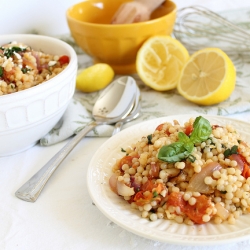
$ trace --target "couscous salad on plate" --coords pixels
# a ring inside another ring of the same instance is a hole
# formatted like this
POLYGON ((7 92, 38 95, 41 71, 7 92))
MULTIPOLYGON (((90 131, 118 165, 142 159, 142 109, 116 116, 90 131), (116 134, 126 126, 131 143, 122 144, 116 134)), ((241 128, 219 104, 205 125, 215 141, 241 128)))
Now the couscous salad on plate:
POLYGON ((109 179, 109 185, 115 193, 131 204, 131 207, 140 211, 142 217, 154 221, 158 219, 173 220, 178 223, 184 223, 188 225, 211 223, 220 224, 224 222, 234 224, 239 217, 250 212, 250 148, 247 142, 242 140, 240 135, 232 125, 221 126, 216 124, 211 124, 206 118, 200 117, 188 119, 184 125, 180 125, 177 120, 160 124, 152 133, 144 136, 138 141, 126 148, 121 149, 124 154, 122 158, 117 159, 113 167, 113 173, 109 179))

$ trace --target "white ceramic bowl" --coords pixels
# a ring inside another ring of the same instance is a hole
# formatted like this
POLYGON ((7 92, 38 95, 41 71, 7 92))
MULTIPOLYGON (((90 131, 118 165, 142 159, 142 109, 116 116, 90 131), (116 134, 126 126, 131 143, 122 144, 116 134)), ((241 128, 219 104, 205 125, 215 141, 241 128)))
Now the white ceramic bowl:
POLYGON ((2 96, 0 96, 0 157, 15 154, 25 150, 36 144, 39 139, 50 131, 63 115, 74 93, 75 87, 75 80, 77 72, 77 55, 71 46, 64 42, 58 39, 45 36, 22 34, 15 35, 0 35, 0 45, 14 41, 22 42, 32 47, 33 49, 56 55, 67 55, 71 58, 69 64, 63 71, 53 78, 41 84, 22 91, 2 96))

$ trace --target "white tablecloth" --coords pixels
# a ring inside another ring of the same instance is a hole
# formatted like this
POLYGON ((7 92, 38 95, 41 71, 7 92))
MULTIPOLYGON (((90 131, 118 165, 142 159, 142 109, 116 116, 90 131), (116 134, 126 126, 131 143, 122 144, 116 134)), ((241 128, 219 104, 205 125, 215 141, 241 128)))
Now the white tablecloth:
MULTIPOLYGON (((44 147, 37 145, 22 153, 7 157, 0 158, 0 250, 7 250, 19 249, 26 250, 42 250, 63 249, 67 250, 100 249, 106 250, 119 249, 137 249, 141 250, 164 249, 184 250, 191 249, 199 249, 242 250, 250 248, 250 241, 242 241, 220 246, 200 246, 194 247, 174 245, 158 242, 143 238, 133 234, 114 224, 102 214, 92 202, 88 193, 86 181, 87 168, 93 154, 108 138, 102 137, 89 138, 82 139, 80 143, 64 161, 47 184, 39 198, 35 203, 30 203, 17 199, 14 194, 17 189, 30 177, 34 174, 59 150, 65 145, 66 141, 61 142, 48 147, 44 147)), ((185 0, 181 1, 176 0, 176 3, 181 7, 193 4, 201 4, 214 10, 220 10, 238 8, 247 6, 247 1, 239 1, 185 0)), ((230 114, 229 116, 250 122, 250 112, 246 111, 236 114, 230 114)), ((180 112, 187 113, 188 111, 196 113, 201 111, 197 106, 192 105, 183 109, 181 102, 178 107, 180 112)), ((150 95, 150 91, 145 91, 141 97, 147 99, 150 95)), ((9 13, 17 7, 8 8, 9 13)), ((43 3, 49 5, 49 1, 43 1, 43 3)), ((212 110, 213 115, 219 110, 212 110)), ((149 111, 146 107, 144 104, 144 110, 149 111)), ((172 98, 167 95, 163 98, 172 98)), ((186 101, 182 104, 186 106, 186 101)), ((170 113, 166 111, 166 116, 170 113)), ((35 30, 40 27, 34 27, 35 30)))

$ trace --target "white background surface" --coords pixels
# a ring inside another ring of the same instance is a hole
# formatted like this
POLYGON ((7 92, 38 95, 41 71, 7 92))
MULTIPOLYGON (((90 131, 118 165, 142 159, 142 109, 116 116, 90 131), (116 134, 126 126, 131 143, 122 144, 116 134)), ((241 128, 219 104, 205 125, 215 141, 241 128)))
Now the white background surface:
MULTIPOLYGON (((0 158, 0 250, 12 250, 16 249, 27 250, 51 250, 58 249, 62 250, 107 249, 137 249, 141 250, 162 249, 187 250, 195 249, 199 250, 216 249, 225 250, 250 249, 250 241, 245 241, 224 246, 203 247, 193 247, 169 245, 141 238, 126 231, 109 221, 92 203, 87 191, 86 180, 87 168, 93 154, 107 138, 85 138, 66 159, 52 177, 46 186, 38 200, 34 203, 28 203, 17 199, 14 195, 15 191, 30 177, 40 169, 66 142, 47 147, 36 146, 27 151, 20 154, 8 157, 0 158)), ((68 0, 54 1, 45 0, 41 1, 27 0, 0 0, 0 34, 15 33, 25 33, 31 30, 36 30, 43 34, 51 35, 69 33, 65 17, 66 9, 72 4, 79 1, 68 0)), ((244 7, 250 7, 250 2, 245 0, 175 0, 179 8, 195 4, 203 5, 213 10, 218 11, 244 7)), ((240 114, 235 117, 249 121, 250 115, 240 114)))
MULTIPOLYGON (((21 33, 26 33, 35 30, 42 34, 52 35, 68 33, 69 32, 65 16, 66 14, 66 10, 72 5, 81 1, 77 0, 56 0, 58 1, 46 0, 41 1, 35 0, 0 0, 0 8, 1 12, 0 19, 1 23, 0 28, 0 34, 21 33)), ((201 5, 209 8, 216 11, 227 10, 235 8, 249 7, 250 2, 246 0, 176 0, 175 2, 179 8, 192 5, 201 5)))

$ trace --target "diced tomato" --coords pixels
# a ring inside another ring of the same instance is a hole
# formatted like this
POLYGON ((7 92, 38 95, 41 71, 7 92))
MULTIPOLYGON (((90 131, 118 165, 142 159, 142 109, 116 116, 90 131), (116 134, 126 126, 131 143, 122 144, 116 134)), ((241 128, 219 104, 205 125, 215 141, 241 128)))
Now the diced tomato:
POLYGON ((138 158, 138 156, 134 157, 136 156, 125 156, 120 160, 119 164, 119 168, 122 172, 122 167, 124 164, 128 164, 131 168, 133 164, 132 162, 134 158, 138 158))
POLYGON ((163 192, 164 188, 164 187, 162 183, 158 183, 155 189, 155 192, 157 192, 157 194, 160 194, 162 190, 163 192))
POLYGON ((185 130, 185 134, 188 136, 192 133, 193 129, 193 125, 189 124, 186 128, 185 130))
POLYGON ((183 199, 183 195, 180 193, 176 192, 172 192, 168 197, 167 205, 169 206, 180 207, 180 208, 183 213, 186 205, 186 201, 183 199))
POLYGON ((142 206, 150 202, 153 197, 153 195, 154 194, 150 193, 146 196, 145 196, 143 191, 140 191, 136 193, 133 200, 135 201, 136 205, 141 206, 142 206))
POLYGON ((222 126, 216 125, 212 125, 212 130, 216 129, 217 128, 222 126))
POLYGON ((157 126, 156 129, 156 130, 161 131, 163 129, 163 125, 165 124, 161 124, 157 126))
MULTIPOLYGON (((163 129, 164 124, 161 124, 157 126, 155 130, 160 131, 164 130, 163 129)), ((164 132, 165 134, 170 135, 169 131, 165 130, 164 132)))
POLYGON ((180 207, 181 212, 182 212, 188 216, 192 221, 198 224, 202 224, 205 223, 202 219, 203 215, 207 214, 206 213, 207 208, 211 207, 211 201, 204 195, 202 195, 198 197, 196 197, 196 201, 195 205, 191 205, 183 199, 183 195, 181 193, 173 192, 168 196, 167 205, 169 206, 180 207))
POLYGON ((250 178, 250 170, 249 165, 245 163, 244 166, 242 173, 242 176, 246 178, 246 180, 249 176, 250 178))
POLYGON ((200 195, 202 196, 196 197, 196 201, 195 205, 191 205, 188 203, 186 204, 185 209, 185 214, 194 222, 198 224, 202 224, 206 223, 202 220, 203 215, 207 214, 206 213, 207 208, 211 207, 211 202, 208 197, 204 195, 200 195))
POLYGON ((69 62, 69 57, 65 55, 62 56, 58 59, 60 60, 58 60, 61 65, 66 64, 70 63, 69 62))
POLYGON ((153 181, 151 180, 146 181, 141 187, 141 189, 144 193, 146 191, 150 191, 151 192, 154 187, 155 187, 153 181))

